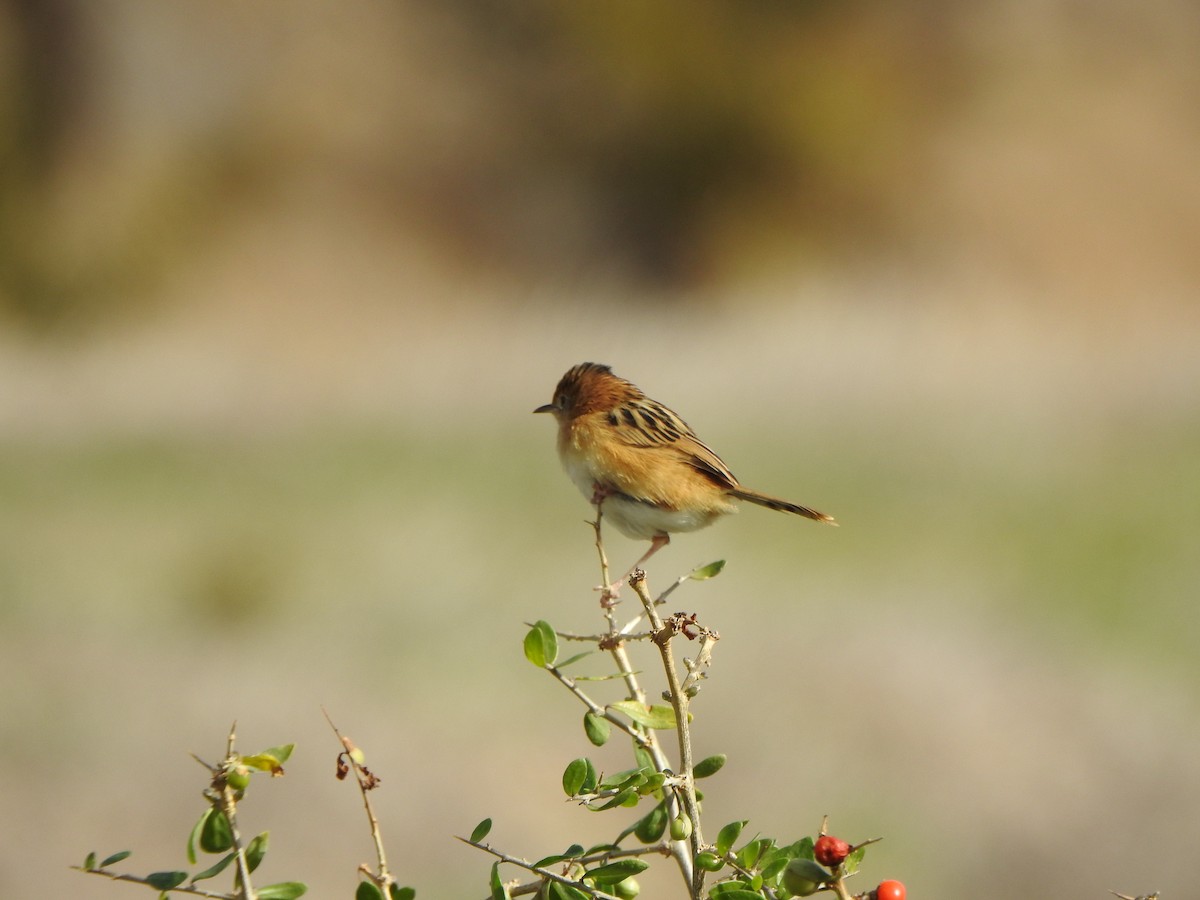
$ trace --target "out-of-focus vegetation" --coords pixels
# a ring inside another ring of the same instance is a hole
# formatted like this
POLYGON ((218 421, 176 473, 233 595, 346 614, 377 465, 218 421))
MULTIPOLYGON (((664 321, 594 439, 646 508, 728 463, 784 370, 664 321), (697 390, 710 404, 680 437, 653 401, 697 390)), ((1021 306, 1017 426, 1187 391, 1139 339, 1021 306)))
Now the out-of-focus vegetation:
MULTIPOLYGON (((1200 12, 1185 0, 880 4, 724 2, 318 4, 15 0, 0 7, 0 679, 0 763, 10 815, 0 818, 0 896, 111 897, 120 890, 62 869, 111 835, 149 866, 173 867, 193 812, 185 753, 206 754, 234 716, 248 747, 296 740, 287 792, 263 792, 281 864, 326 897, 351 891, 365 849, 358 809, 336 785, 321 703, 371 750, 394 865, 423 897, 466 896, 483 882, 470 854, 441 839, 493 813, 514 847, 540 847, 578 824, 556 806, 569 729, 528 715, 551 691, 527 675, 519 644, 528 620, 594 630, 594 560, 584 505, 558 469, 547 424, 529 415, 573 362, 605 361, 683 414, 748 484, 830 510, 841 529, 812 529, 756 509, 671 543, 650 572, 659 582, 719 557, 727 571, 679 598, 722 634, 720 674, 698 699, 698 753, 729 752, 733 776, 705 799, 715 820, 747 818, 774 834, 830 811, 849 833, 887 835, 871 857, 922 896, 1026 895, 1187 894, 1200 795, 1195 664, 1200 424, 1196 234, 1200 233, 1200 12), (821 740, 804 731, 814 684, 833 677, 854 703, 824 711, 821 740), (795 791, 765 795, 751 773, 796 759, 795 791), (1131 834, 1161 854, 1130 855, 1131 834)), ((638 548, 615 538, 609 552, 633 559, 638 548)))
POLYGON ((979 263, 1074 294, 1179 289, 1199 274, 1188 247, 1198 225, 1195 120, 1197 13, 1188 3, 1053 5, 1014 0, 978 7, 931 0, 898 8, 894 4, 667 2, 651 4, 361 4, 334 12, 316 3, 296 3, 284 14, 263 5, 219 12, 204 4, 80 3, 10 3, 0 20, 9 60, 3 68, 0 303, 27 327, 54 328, 108 317, 127 307, 162 300, 161 282, 176 266, 200 259, 232 221, 285 195, 318 204, 330 198, 443 258, 461 274, 600 279, 659 288, 729 285, 771 271, 919 261, 979 263))

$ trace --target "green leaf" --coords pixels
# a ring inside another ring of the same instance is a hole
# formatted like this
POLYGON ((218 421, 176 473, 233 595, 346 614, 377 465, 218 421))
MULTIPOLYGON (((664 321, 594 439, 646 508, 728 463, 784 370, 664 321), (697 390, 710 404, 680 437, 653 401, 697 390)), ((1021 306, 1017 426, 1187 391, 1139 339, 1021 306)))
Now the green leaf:
POLYGON ((538 620, 532 627, 524 639, 524 652, 526 657, 531 663, 540 668, 554 665, 558 654, 557 641, 557 636, 551 626, 543 620, 538 620))
POLYGON ((194 866, 197 861, 195 847, 209 817, 214 813, 214 809, 210 807, 200 816, 189 835, 186 849, 188 862, 194 866))
POLYGON ((608 740, 611 733, 611 723, 604 717, 589 710, 584 714, 584 727, 587 738, 594 746, 603 746, 608 740))
POLYGON ((615 884, 627 878, 638 874, 649 867, 649 863, 637 858, 628 858, 615 861, 586 871, 583 877, 592 879, 599 886, 615 884))
MULTIPOLYGON (((131 856, 132 851, 126 850, 111 854, 100 863, 99 868, 103 868, 121 861, 131 856)), ((89 856, 94 862, 94 853, 89 856)))
POLYGON ((188 879, 188 873, 180 871, 163 871, 151 873, 144 878, 145 883, 161 891, 168 891, 178 886, 188 879))
POLYGON ((586 651, 576 654, 561 662, 556 662, 555 667, 560 670, 569 666, 578 661, 591 655, 595 651, 586 651))
POLYGON ((722 570, 726 564, 725 560, 718 560, 711 563, 693 570, 688 577, 698 581, 710 579, 718 575, 722 570))
POLYGON ((93 850, 86 855, 82 868, 87 871, 93 871, 96 867, 96 854, 93 850))
POLYGON ((582 845, 572 844, 564 853, 552 855, 544 858, 534 863, 534 868, 544 868, 566 860, 578 858, 584 854, 584 849, 582 845))
POLYGON ((355 900, 384 900, 384 895, 377 885, 370 881, 360 881, 356 890, 355 896, 355 900))
POLYGON ((635 743, 634 750, 634 756, 639 768, 653 771, 655 768, 653 758, 646 748, 635 743))
POLYGON ((192 883, 214 877, 226 869, 236 858, 236 853, 229 853, 209 868, 191 877, 192 883))
POLYGON ((635 789, 626 789, 621 791, 606 802, 599 806, 588 807, 594 811, 602 811, 620 806, 635 806, 638 800, 638 795, 635 789))
POLYGON ((568 797, 573 797, 584 791, 588 778, 589 768, 594 774, 594 768, 589 760, 585 758, 577 758, 567 765, 562 777, 562 784, 564 791, 568 797))
POLYGON ((493 823, 490 817, 479 822, 471 834, 470 839, 471 843, 479 843, 487 836, 491 829, 493 823))
POLYGON ((723 868, 725 864, 723 860, 711 851, 703 851, 695 857, 695 865, 705 871, 715 872, 723 868))
POLYGON ((815 861, 814 842, 811 837, 805 837, 792 844, 789 849, 791 858, 803 858, 815 861))
POLYGON ((307 885, 297 882, 282 882, 255 889, 258 900, 294 900, 307 892, 307 885))
POLYGON ((394 883, 389 886, 389 892, 391 900, 415 900, 416 893, 414 888, 410 887, 400 887, 394 883))
POLYGON ((864 846, 856 849, 846 857, 842 864, 843 868, 843 873, 848 876, 853 874, 857 871, 868 848, 864 846))
POLYGON ((773 881, 786 867, 789 861, 789 857, 784 853, 776 852, 768 857, 763 863, 762 874, 763 879, 773 881))
POLYGON ((718 834, 715 844, 717 854, 723 857, 727 854, 745 826, 747 820, 741 820, 732 822, 723 827, 718 834))
POLYGON ((756 869, 763 857, 773 846, 773 840, 769 838, 758 838, 748 843, 737 852, 739 863, 746 869, 756 869))
POLYGON ((727 761, 727 756, 724 754, 715 754, 704 759, 694 765, 693 772, 695 778, 706 778, 711 776, 721 769, 727 761))
POLYGON ((591 900, 588 894, 572 886, 557 882, 550 882, 549 895, 556 900, 591 900))
POLYGON ((491 900, 511 900, 510 894, 507 888, 503 883, 499 875, 499 863, 495 862, 492 867, 489 881, 491 893, 491 900))
POLYGON ((637 768, 622 771, 605 777, 598 786, 603 789, 612 788, 622 789, 639 787, 646 782, 653 770, 644 768, 637 768))
POLYGON ((265 856, 268 849, 269 837, 269 832, 264 832, 258 835, 246 846, 245 855, 247 862, 247 868, 252 872, 256 869, 265 856))
POLYGON ((638 788, 639 792, 643 796, 654 793, 660 790, 666 779, 666 775, 661 772, 653 772, 646 777, 646 781, 638 788))
POLYGON ((661 838, 667 826, 668 817, 665 802, 656 806, 634 826, 633 832, 639 841, 645 844, 653 843, 661 838))
POLYGON ((623 713, 636 723, 652 729, 661 730, 674 729, 677 725, 674 711, 671 707, 659 705, 648 706, 632 699, 610 704, 610 709, 623 713))
POLYGON ((763 900, 762 893, 740 886, 731 889, 720 891, 718 894, 715 889, 710 895, 714 898, 720 898, 720 900, 763 900))
POLYGON ((209 815, 203 820, 199 842, 200 849, 208 853, 223 853, 229 850, 233 845, 232 832, 228 820, 222 811, 212 808, 209 815))

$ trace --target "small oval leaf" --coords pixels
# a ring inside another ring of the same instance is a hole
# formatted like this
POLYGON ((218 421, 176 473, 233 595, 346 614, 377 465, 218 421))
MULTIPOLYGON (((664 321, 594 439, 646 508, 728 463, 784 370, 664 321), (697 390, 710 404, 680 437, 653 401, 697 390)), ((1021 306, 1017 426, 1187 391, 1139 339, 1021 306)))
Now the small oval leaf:
POLYGON ((609 708, 623 713, 636 723, 652 729, 661 730, 675 729, 676 725, 674 710, 669 706, 656 705, 648 706, 635 700, 626 700, 611 704, 609 708))
POLYGON ((719 833, 715 844, 717 855, 724 856, 727 854, 745 826, 746 820, 732 822, 723 827, 719 833))
POLYGON ((635 858, 629 858, 612 862, 586 871, 583 877, 592 879, 597 885, 608 885, 615 884, 627 878, 638 874, 648 868, 649 864, 643 860, 635 858))
POLYGON ((599 806, 589 807, 594 811, 601 811, 621 806, 635 806, 639 798, 636 789, 625 789, 620 791, 606 802, 599 806))
POLYGON ((638 822, 634 829, 634 833, 638 840, 645 844, 652 844, 661 838, 667 826, 668 816, 665 803, 660 803, 638 822))
POLYGON ((634 750, 634 756, 639 768, 654 770, 655 766, 653 758, 647 749, 643 746, 635 745, 634 750))
POLYGON ((490 817, 480 821, 471 834, 470 839, 471 843, 480 843, 488 834, 492 827, 492 820, 490 817))
POLYGON ((705 758, 694 765, 693 770, 694 778, 704 778, 709 777, 721 769, 727 761, 727 756, 724 754, 716 754, 705 758))
POLYGON ((377 885, 370 881, 360 881, 355 893, 355 900, 385 900, 384 895, 377 885))
POLYGON ((611 723, 604 717, 589 710, 584 715, 584 725, 585 733, 589 741, 596 746, 603 746, 608 740, 611 734, 611 723))
POLYGON ((563 853, 545 857, 534 863, 534 868, 544 868, 567 860, 576 858, 583 855, 584 849, 581 845, 573 844, 563 853))
POLYGON ((492 867, 489 880, 491 895, 491 900, 511 900, 510 894, 507 888, 502 881, 499 875, 499 863, 495 862, 492 867))
POLYGON ((199 846, 205 853, 223 853, 229 850, 233 845, 232 832, 225 814, 216 808, 210 810, 210 814, 204 818, 199 837, 199 846))
POLYGON ((416 893, 414 888, 410 887, 401 887, 394 883, 389 888, 389 892, 391 900, 415 900, 416 893))
POLYGON ((208 879, 214 877, 219 874, 233 862, 236 858, 236 853, 229 853, 212 866, 197 874, 192 876, 191 883, 208 879))
POLYGON ((307 885, 297 882, 282 882, 255 889, 258 900, 294 900, 307 892, 307 885))
POLYGON ((578 758, 569 763, 562 776, 562 784, 564 791, 568 797, 574 797, 583 791, 591 764, 587 758, 578 758))
POLYGON ((180 871, 163 871, 151 873, 144 878, 145 883, 161 891, 168 891, 178 886, 188 879, 188 873, 180 871))
POLYGON ((551 626, 543 620, 539 620, 531 628, 524 640, 524 652, 526 657, 531 663, 540 668, 554 665, 557 658, 557 636, 551 626))
MULTIPOLYGON (((128 858, 133 852, 127 850, 114 853, 107 857, 100 863, 99 868, 103 868, 128 858)), ((94 854, 90 854, 89 857, 94 863, 94 854)))
POLYGON ((722 570, 726 564, 726 560, 718 560, 711 563, 693 570, 688 577, 695 581, 706 580, 717 576, 722 570))
POLYGON ((245 850, 245 854, 249 871, 253 872, 258 866, 265 856, 268 849, 269 839, 269 832, 263 832, 255 837, 247 846, 245 850))

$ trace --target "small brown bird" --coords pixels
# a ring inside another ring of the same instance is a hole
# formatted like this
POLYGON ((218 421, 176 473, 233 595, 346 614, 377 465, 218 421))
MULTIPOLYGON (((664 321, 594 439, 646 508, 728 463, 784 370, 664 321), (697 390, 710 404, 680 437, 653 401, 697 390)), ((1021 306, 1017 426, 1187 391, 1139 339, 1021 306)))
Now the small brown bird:
MULTIPOLYGON (((670 541, 670 533, 694 531, 709 525, 719 517, 737 511, 737 499, 836 525, 832 516, 743 487, 718 455, 698 438, 689 426, 669 408, 647 397, 637 386, 613 374, 609 366, 584 362, 566 372, 555 389, 552 403, 535 408, 534 413, 552 413, 558 424, 557 450, 565 470, 584 496, 594 503, 603 502, 603 514, 628 538, 651 540, 650 550, 630 569, 631 573, 670 541)), ((607 588, 612 596, 625 579, 607 588)))

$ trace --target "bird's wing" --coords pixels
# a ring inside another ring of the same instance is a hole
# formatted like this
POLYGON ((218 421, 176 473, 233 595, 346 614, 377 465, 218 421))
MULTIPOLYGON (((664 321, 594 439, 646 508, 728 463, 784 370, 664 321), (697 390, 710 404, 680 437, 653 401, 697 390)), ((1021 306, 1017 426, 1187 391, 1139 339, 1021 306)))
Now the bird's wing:
POLYGON ((641 399, 621 404, 608 413, 608 424, 612 426, 619 440, 627 446, 639 448, 669 448, 675 451, 682 461, 699 471, 721 486, 734 487, 738 485, 737 479, 716 453, 699 439, 687 423, 667 407, 648 399, 641 399))

